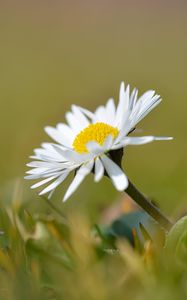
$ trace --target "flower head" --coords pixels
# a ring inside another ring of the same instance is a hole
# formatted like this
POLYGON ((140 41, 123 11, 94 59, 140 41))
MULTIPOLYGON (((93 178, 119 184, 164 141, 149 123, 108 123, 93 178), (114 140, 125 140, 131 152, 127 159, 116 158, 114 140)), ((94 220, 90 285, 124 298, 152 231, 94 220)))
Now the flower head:
POLYGON ((75 177, 66 192, 63 201, 67 200, 78 187, 87 175, 92 172, 94 173, 94 181, 99 182, 106 172, 111 179, 117 190, 121 191, 127 188, 128 184, 128 179, 120 167, 115 163, 110 154, 113 150, 121 149, 129 145, 139 145, 148 143, 157 140, 165 140, 171 138, 163 137, 148 136, 136 137, 130 137, 129 134, 142 119, 156 106, 161 102, 160 96, 151 90, 146 92, 138 99, 138 89, 134 89, 131 93, 129 85, 125 88, 123 81, 120 87, 119 102, 116 108, 113 98, 109 99, 105 106, 99 106, 93 114, 88 110, 78 106, 72 105, 72 111, 66 113, 67 124, 61 123, 57 124, 56 128, 50 127, 45 128, 46 133, 57 143, 43 143, 40 148, 34 150, 34 156, 30 157, 35 160, 26 165, 33 168, 27 172, 26 179, 43 179, 30 188, 36 188, 48 184, 40 193, 40 195, 48 193, 50 197, 59 184, 63 182, 72 171, 76 171, 75 177))

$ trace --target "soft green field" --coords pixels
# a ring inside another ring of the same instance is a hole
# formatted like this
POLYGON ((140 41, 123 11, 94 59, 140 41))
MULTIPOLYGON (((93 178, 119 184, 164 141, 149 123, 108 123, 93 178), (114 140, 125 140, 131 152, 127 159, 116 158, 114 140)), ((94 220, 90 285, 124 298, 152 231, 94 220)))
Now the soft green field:
MULTIPOLYGON (((153 198, 166 214, 174 217, 184 214, 187 207, 187 163, 186 154, 187 150, 186 127, 187 97, 186 78, 187 62, 186 58, 187 48, 187 9, 185 1, 132 1, 104 1, 23 1, 0 3, 0 34, 1 38, 0 55, 0 134, 1 138, 0 167, 0 190, 2 211, 8 205, 17 212, 19 205, 34 216, 45 213, 48 209, 44 201, 37 196, 37 190, 31 191, 29 187, 32 183, 23 181, 24 174, 27 169, 25 165, 34 148, 38 147, 42 141, 51 141, 42 129, 47 125, 53 125, 64 120, 64 114, 73 103, 84 106, 93 110, 112 96, 118 101, 119 84, 122 80, 140 89, 140 94, 149 89, 154 89, 162 96, 163 101, 139 126, 142 135, 166 135, 175 137, 173 141, 152 143, 147 145, 127 148, 123 163, 124 169, 129 177, 144 193, 153 198), (17 185, 21 191, 19 196, 14 196, 17 185), (12 199, 16 199, 12 205, 12 199)), ((52 200, 54 204, 66 215, 80 214, 91 227, 99 220, 102 212, 122 196, 113 187, 110 181, 104 178, 97 186, 90 175, 66 204, 61 203, 62 198, 72 177, 59 187, 52 200)), ((120 259, 108 258, 100 266, 97 260, 95 274, 91 272, 92 268, 87 260, 90 281, 83 288, 88 288, 94 295, 78 296, 64 293, 66 299, 108 299, 110 292, 109 288, 114 277, 118 278, 125 277, 120 259), (110 272, 108 281, 103 280, 104 272, 110 272), (102 294, 94 294, 96 285, 102 294), (117 275, 112 274, 113 267, 117 275)), ((172 291, 164 290, 164 276, 168 277, 167 269, 159 284, 155 278, 153 286, 140 278, 129 281, 133 292, 137 282, 137 293, 131 294, 128 287, 129 299, 150 299, 151 288, 146 294, 138 295, 142 288, 150 286, 156 291, 160 283, 163 289, 159 298, 151 294, 152 299, 184 299, 175 297, 179 290, 172 291)), ((19 263, 27 264, 27 254, 24 263, 22 259, 22 240, 22 236, 16 247, 17 225, 13 227, 3 211, 1 224, 12 237, 12 252, 15 246, 15 260, 14 273, 10 262, 4 267, 15 274, 19 263)), ((58 281, 60 275, 67 286, 74 285, 75 292, 88 273, 79 270, 69 277, 67 271, 55 269, 55 265, 49 260, 50 275, 58 281), (77 276, 82 276, 76 284, 77 276)), ((36 278, 35 287, 40 283, 40 267, 34 260, 31 279, 36 278)), ((129 283, 122 284, 123 287, 118 294, 113 293, 116 299, 125 293, 129 283)), ((1 276, 5 286, 10 280, 14 282, 14 277, 1 276)), ((37 292, 30 299, 47 299, 37 292)), ((27 294, 18 295, 16 300, 26 299, 27 294)), ((14 299, 14 294, 5 295, 5 299, 14 299)), ((17 279, 24 282, 24 271, 17 279)), ((79 243, 77 235, 73 241, 79 243)), ((25 284, 32 284, 27 278, 25 284)), ((28 287, 30 293, 33 287, 28 287)), ((30 222, 24 219, 24 223, 30 222)), ((171 280, 177 280, 174 276, 171 280)), ((2 259, 0 253, 0 264, 2 259)))

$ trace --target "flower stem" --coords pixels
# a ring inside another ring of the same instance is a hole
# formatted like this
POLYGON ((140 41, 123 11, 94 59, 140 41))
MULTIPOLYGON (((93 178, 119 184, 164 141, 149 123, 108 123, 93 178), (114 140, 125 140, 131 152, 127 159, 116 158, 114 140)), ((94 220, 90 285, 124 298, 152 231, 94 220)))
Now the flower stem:
POLYGON ((129 185, 127 189, 125 191, 138 205, 142 208, 155 220, 159 223, 161 227, 163 227, 168 232, 173 225, 171 221, 154 205, 132 184, 130 180, 129 181, 129 185))

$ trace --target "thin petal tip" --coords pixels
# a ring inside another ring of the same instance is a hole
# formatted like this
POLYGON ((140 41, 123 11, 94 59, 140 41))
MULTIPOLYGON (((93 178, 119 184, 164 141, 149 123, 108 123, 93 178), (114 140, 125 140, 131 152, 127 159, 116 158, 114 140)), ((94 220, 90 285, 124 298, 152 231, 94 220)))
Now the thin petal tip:
POLYGON ((156 137, 155 140, 168 140, 166 141, 170 140, 173 140, 175 138, 171 137, 156 137))
POLYGON ((35 189, 35 184, 31 186, 30 189, 35 189))
POLYGON ((120 85, 121 86, 119 87, 124 89, 125 88, 125 84, 124 81, 121 81, 120 85))
POLYGON ((46 126, 45 125, 44 130, 49 136, 52 128, 51 126, 46 126))
POLYGON ((64 199, 63 197, 62 202, 66 202, 68 199, 69 197, 70 196, 65 194, 64 199))
POLYGON ((118 190, 119 191, 121 192, 126 190, 128 188, 129 184, 128 180, 123 182, 125 183, 119 187, 118 190))

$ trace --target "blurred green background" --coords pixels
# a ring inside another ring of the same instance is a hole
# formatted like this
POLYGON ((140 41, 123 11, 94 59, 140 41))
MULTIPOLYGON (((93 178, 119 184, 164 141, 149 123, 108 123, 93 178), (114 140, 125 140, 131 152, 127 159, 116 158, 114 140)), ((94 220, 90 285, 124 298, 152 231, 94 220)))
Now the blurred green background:
MULTIPOLYGON (((168 135, 176 138, 171 142, 156 142, 143 146, 127 148, 124 160, 124 169, 133 182, 146 194, 155 199, 163 210, 169 214, 177 214, 185 207, 187 196, 186 186, 187 170, 186 149, 187 151, 186 130, 187 95, 186 78, 187 62, 186 58, 187 48, 187 12, 186 1, 119 1, 97 0, 93 1, 12 1, 0 2, 0 34, 1 38, 0 55, 0 97, 1 101, 0 116, 0 128, 1 144, 0 169, 1 201, 7 201, 11 198, 17 178, 20 178, 23 189, 23 200, 36 209, 40 208, 41 201, 37 195, 37 191, 31 191, 29 187, 33 182, 26 182, 22 179, 26 170, 25 165, 34 148, 38 147, 42 141, 51 141, 42 128, 47 125, 53 125, 64 120, 64 114, 73 102, 93 110, 99 105, 105 103, 108 98, 113 96, 118 100, 119 85, 122 80, 139 89, 141 93, 149 89, 155 89, 163 98, 163 103, 138 125, 144 131, 140 134, 168 135)), ((71 178, 59 187, 54 197, 54 202, 61 206, 62 210, 79 210, 87 212, 91 218, 95 220, 103 208, 120 196, 108 180, 104 178, 97 186, 90 175, 66 204, 61 204, 61 200, 71 178)))

